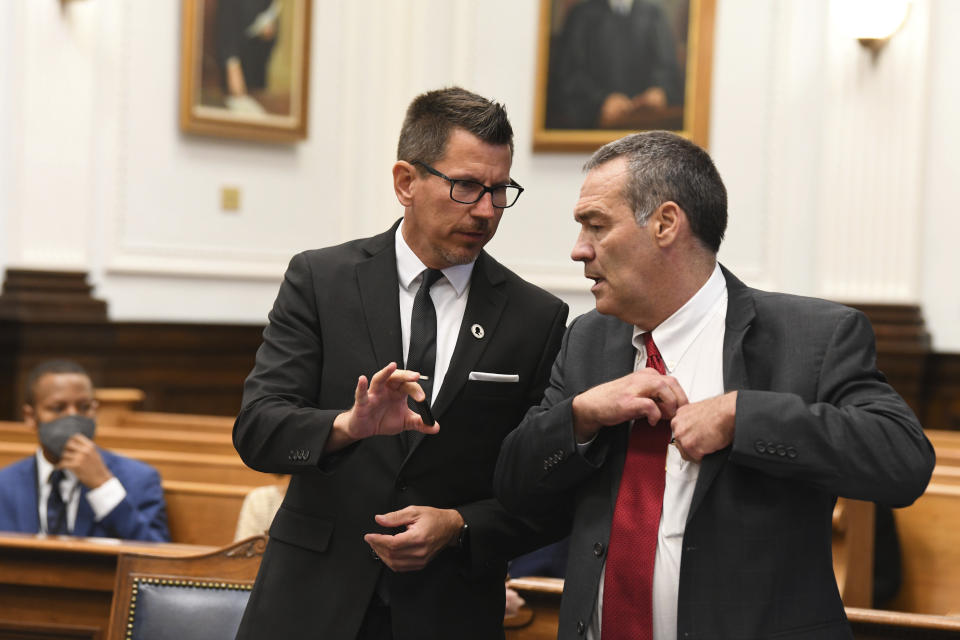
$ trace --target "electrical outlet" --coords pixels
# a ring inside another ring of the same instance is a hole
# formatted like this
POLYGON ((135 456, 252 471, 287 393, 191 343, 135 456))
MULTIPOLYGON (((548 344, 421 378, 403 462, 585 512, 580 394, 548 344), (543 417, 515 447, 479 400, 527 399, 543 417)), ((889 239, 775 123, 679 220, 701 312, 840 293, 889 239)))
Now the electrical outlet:
POLYGON ((221 208, 223 211, 234 212, 238 211, 240 207, 240 188, 233 186, 225 186, 221 188, 221 208))

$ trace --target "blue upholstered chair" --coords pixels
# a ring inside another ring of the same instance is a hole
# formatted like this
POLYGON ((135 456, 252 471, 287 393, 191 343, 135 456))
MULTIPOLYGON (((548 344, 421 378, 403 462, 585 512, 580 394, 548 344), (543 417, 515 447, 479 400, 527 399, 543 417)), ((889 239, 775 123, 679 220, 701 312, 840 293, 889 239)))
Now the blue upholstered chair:
POLYGON ((255 536, 208 554, 182 557, 161 557, 124 553, 119 557, 109 629, 107 640, 234 640, 266 543, 266 536, 255 536))

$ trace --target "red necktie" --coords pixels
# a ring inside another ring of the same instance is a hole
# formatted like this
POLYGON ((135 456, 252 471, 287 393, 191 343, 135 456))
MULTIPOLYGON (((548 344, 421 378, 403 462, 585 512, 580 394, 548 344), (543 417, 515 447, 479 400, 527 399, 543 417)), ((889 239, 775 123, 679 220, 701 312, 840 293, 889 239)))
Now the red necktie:
MULTIPOLYGON (((665 480, 665 458, 670 436, 669 424, 663 421, 652 427, 643 419, 638 419, 632 426, 626 458, 614 512, 605 570, 601 640, 648 640, 652 638, 652 583, 665 480)), ((662 358, 649 332, 642 334, 647 354, 646 367, 666 374, 662 358)))

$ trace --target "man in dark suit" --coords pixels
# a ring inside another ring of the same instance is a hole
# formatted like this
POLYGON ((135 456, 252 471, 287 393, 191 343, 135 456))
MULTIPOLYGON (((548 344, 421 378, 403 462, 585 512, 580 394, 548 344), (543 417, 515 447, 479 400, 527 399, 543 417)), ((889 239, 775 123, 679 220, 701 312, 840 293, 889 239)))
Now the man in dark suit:
POLYGON ((81 366, 73 362, 59 360, 42 363, 28 376, 26 401, 23 409, 25 423, 37 432, 39 445, 35 456, 13 463, 0 471, 0 531, 59 534, 89 537, 104 537, 161 542, 169 541, 163 490, 158 472, 145 463, 120 456, 99 448, 93 443, 96 407, 91 380, 81 366))
POLYGON ((502 106, 458 87, 424 93, 410 104, 401 132, 393 178, 395 192, 404 209, 404 218, 384 234, 294 256, 275 302, 254 367, 245 384, 243 406, 234 429, 234 443, 247 464, 261 471, 293 474, 286 495, 270 529, 270 541, 239 632, 239 638, 502 638, 506 561, 548 541, 533 524, 509 515, 492 496, 492 475, 502 439, 540 399, 565 327, 567 308, 560 300, 519 278, 483 251, 506 208, 514 204, 522 189, 510 178, 513 133, 502 106), (434 314, 431 365, 422 358, 424 317, 434 314), (431 405, 436 425, 408 408, 407 396, 431 405))
POLYGON ((851 639, 831 565, 831 518, 837 495, 904 507, 922 494, 933 470, 934 453, 914 415, 876 368, 873 330, 863 314, 835 303, 750 289, 715 261, 727 221, 725 186, 706 151, 667 131, 635 134, 604 146, 590 159, 574 217, 582 226, 572 254, 592 280, 597 309, 577 318, 568 329, 544 399, 503 443, 494 485, 504 505, 518 513, 572 509, 573 526, 559 626, 559 638, 703 639, 738 638, 851 639))

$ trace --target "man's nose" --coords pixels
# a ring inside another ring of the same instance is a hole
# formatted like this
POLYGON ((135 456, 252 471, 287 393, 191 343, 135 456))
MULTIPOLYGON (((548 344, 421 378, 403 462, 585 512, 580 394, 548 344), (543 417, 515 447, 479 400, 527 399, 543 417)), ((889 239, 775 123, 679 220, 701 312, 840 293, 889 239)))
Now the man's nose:
POLYGON ((497 213, 498 209, 493 206, 492 193, 487 192, 483 194, 479 201, 476 202, 471 210, 471 215, 476 217, 485 218, 493 218, 497 213))
POLYGON ((580 236, 578 238, 573 247, 570 254, 572 261, 588 261, 594 258, 594 254, 593 249, 591 245, 583 240, 580 236))

